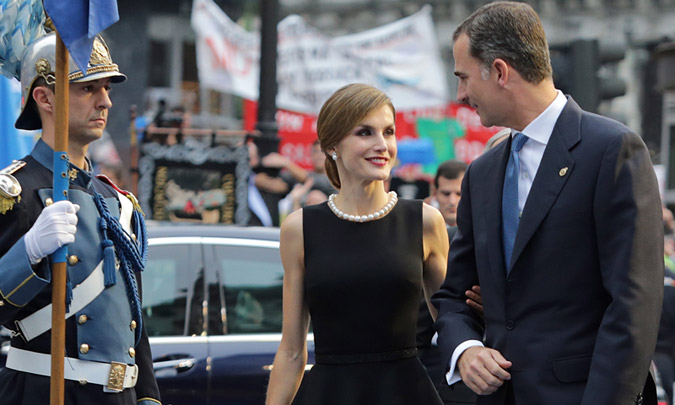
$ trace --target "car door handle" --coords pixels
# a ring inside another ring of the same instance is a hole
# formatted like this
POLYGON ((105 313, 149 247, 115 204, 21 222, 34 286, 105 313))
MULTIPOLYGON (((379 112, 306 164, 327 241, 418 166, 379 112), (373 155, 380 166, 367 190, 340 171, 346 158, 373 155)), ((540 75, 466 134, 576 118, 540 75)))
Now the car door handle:
MULTIPOLYGON (((270 371, 273 369, 273 365, 265 365, 261 367, 263 368, 262 369, 266 371, 270 371)), ((311 370, 314 365, 315 364, 306 364, 305 367, 305 371, 307 371, 311 370)))
POLYGON ((191 369, 195 366, 196 362, 195 358, 184 358, 182 359, 177 359, 165 361, 158 361, 153 363, 153 367, 155 372, 172 369, 177 373, 185 372, 191 369))

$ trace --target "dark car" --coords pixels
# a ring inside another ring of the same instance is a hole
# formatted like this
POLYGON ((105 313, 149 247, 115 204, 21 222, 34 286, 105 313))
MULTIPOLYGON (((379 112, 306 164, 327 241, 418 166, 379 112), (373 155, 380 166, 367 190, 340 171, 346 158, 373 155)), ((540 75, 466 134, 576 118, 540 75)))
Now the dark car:
MULTIPOLYGON (((282 314, 282 282, 283 272, 279 255, 279 229, 224 226, 190 225, 151 225, 149 229, 149 250, 147 266, 143 276, 143 312, 153 354, 155 371, 164 404, 180 405, 185 404, 263 404, 269 374, 281 336, 282 314)), ((313 338, 310 333, 308 340, 309 355, 308 370, 313 363, 313 338)))

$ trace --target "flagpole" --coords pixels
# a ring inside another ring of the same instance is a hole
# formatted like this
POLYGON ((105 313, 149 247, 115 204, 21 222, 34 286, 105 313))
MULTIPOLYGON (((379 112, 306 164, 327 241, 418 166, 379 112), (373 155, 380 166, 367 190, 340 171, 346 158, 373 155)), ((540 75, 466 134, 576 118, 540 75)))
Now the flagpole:
MULTIPOLYGON (((52 277, 52 307, 50 405, 63 405, 65 392, 64 385, 65 325, 66 293, 66 286, 67 272, 66 265, 67 247, 63 246, 53 254, 52 277)), ((56 80, 55 97, 56 101, 55 112, 55 138, 53 179, 53 202, 67 199, 68 179, 68 160, 67 156, 68 146, 68 108, 69 104, 68 51, 57 31, 56 36, 56 80)))

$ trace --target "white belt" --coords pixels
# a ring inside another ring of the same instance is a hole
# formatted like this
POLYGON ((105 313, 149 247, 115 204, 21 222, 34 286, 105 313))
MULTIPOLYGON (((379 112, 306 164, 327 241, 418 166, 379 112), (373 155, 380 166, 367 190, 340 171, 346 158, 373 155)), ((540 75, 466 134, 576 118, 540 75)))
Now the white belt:
MULTIPOLYGON (((138 366, 115 362, 104 363, 67 357, 64 360, 64 378, 68 380, 77 381, 81 383, 91 383, 104 386, 104 391, 119 392, 126 388, 130 388, 136 385, 138 373, 138 366)), ((51 355, 10 347, 6 362, 6 368, 22 372, 50 377, 51 373, 51 355)))
MULTIPOLYGON (((70 307, 70 309, 65 318, 68 319, 77 312, 81 310, 94 300, 104 289, 104 277, 102 269, 103 262, 102 260, 83 282, 73 288, 73 298, 70 307)), ((15 322, 20 331, 22 337, 28 342, 43 333, 51 329, 52 304, 49 304, 23 319, 15 322)))

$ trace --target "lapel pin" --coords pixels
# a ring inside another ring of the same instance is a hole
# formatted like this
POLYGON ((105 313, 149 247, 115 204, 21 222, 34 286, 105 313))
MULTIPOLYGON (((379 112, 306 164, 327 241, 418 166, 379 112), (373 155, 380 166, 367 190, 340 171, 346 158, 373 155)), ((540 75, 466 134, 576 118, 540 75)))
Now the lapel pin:
POLYGON ((563 167, 565 168, 560 169, 559 174, 560 177, 562 177, 566 175, 568 171, 568 167, 563 167))

